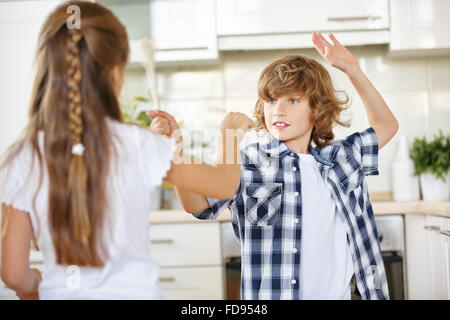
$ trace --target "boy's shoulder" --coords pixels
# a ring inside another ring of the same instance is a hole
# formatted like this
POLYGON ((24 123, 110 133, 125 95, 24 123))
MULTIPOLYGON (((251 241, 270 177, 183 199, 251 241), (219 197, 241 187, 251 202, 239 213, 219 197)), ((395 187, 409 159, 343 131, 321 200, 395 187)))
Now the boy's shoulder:
POLYGON ((332 161, 345 158, 347 159, 353 157, 355 153, 356 148, 354 136, 356 133, 344 138, 335 140, 328 145, 322 148, 316 148, 315 150, 323 157, 328 160, 332 161))
POLYGON ((356 161, 361 164, 362 164, 363 153, 370 153, 365 150, 367 146, 376 151, 370 151, 375 154, 377 149, 377 137, 373 128, 370 127, 362 131, 356 131, 343 138, 335 140, 323 148, 316 150, 321 156, 332 162, 337 162, 342 165, 343 163, 356 161))
POLYGON ((254 141, 241 145, 240 149, 242 165, 246 168, 250 168, 250 169, 263 167, 269 164, 271 160, 270 154, 267 151, 267 147, 265 141, 254 141))

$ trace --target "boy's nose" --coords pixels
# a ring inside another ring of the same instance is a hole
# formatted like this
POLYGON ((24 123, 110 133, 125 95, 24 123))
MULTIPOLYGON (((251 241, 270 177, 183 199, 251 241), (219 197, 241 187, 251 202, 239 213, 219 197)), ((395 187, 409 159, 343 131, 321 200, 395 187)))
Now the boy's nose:
POLYGON ((276 103, 274 110, 274 115, 286 115, 285 107, 283 102, 279 100, 276 103))

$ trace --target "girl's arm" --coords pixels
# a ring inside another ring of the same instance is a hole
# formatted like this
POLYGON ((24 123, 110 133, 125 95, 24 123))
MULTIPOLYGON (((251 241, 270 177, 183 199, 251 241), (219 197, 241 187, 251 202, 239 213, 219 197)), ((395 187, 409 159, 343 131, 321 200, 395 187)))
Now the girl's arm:
POLYGON ((380 150, 383 146, 389 142, 398 130, 399 126, 398 122, 380 94, 361 69, 358 60, 352 55, 350 51, 340 44, 333 34, 328 35, 334 44, 329 43, 321 34, 313 33, 313 42, 317 50, 322 56, 327 61, 333 66, 346 73, 359 95, 365 107, 369 123, 376 133, 378 140, 378 149, 380 150))
POLYGON ((29 263, 30 245, 33 233, 30 218, 27 212, 17 210, 8 205, 2 204, 1 251, 1 277, 3 282, 10 288, 15 291, 19 298, 24 299, 39 299, 38 290, 39 283, 42 279, 39 270, 30 268, 29 263))

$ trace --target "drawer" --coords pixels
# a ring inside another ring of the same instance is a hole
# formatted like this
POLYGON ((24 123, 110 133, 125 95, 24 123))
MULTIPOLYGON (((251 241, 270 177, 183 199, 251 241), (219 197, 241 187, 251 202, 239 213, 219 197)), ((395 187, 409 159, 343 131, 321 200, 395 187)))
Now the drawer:
POLYGON ((190 266, 201 266, 222 265, 221 256, 220 227, 220 223, 182 223, 178 224, 172 224, 150 225, 150 239, 151 255, 161 267, 190 266))
POLYGON ((194 267, 172 268, 160 268, 159 285, 162 291, 163 299, 176 300, 220 300, 224 299, 224 286, 223 269, 220 265, 216 267, 194 267))

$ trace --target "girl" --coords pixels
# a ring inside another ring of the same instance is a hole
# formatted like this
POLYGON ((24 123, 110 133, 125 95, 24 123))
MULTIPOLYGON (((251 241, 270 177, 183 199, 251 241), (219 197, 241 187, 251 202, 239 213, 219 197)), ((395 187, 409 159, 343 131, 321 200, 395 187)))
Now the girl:
MULTIPOLYGON (((158 267, 150 255, 148 228, 149 194, 164 179, 187 190, 218 199, 228 199, 236 191, 240 177, 239 164, 208 165, 195 164, 187 157, 174 158, 176 145, 171 139, 142 128, 122 123, 118 99, 129 52, 127 32, 112 12, 98 4, 81 1, 71 1, 60 5, 49 15, 40 32, 36 60, 37 71, 32 93, 29 120, 23 135, 9 150, 0 166, 0 201, 2 205, 2 245, 1 278, 21 299, 161 299, 158 287, 158 267), (38 270, 29 268, 29 249, 33 237, 43 254, 45 271, 42 276, 38 270), (66 10, 71 5, 79 6, 81 14, 81 29, 70 31, 66 25, 68 17, 66 10)), ((252 125, 251 120, 241 114, 231 114, 222 122, 221 130, 249 129, 252 125)), ((152 130, 166 133, 168 122, 160 117, 154 119, 152 130)))

